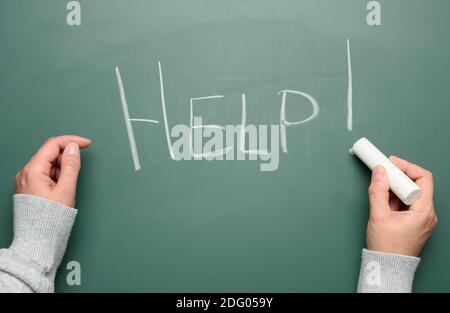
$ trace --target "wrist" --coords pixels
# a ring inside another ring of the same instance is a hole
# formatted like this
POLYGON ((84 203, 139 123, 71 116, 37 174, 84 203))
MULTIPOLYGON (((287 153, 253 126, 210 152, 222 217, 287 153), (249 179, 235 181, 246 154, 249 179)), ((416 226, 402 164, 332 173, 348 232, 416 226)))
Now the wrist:
POLYGON ((414 257, 418 257, 421 250, 421 248, 418 249, 409 247, 405 248, 404 247, 388 246, 379 246, 367 244, 367 250, 377 252, 391 254, 405 256, 414 257))

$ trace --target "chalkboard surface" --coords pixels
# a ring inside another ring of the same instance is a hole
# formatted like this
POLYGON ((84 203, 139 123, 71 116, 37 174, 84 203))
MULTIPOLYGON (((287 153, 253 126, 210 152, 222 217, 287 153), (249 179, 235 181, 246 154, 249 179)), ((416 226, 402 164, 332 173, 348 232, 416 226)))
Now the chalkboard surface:
POLYGON ((435 202, 440 224, 422 254, 423 259, 415 280, 414 291, 450 291, 450 206, 448 201, 450 140, 448 93, 450 80, 449 1, 402 0, 381 2, 381 25, 368 26, 366 0, 255 1, 81 0, 81 25, 69 26, 66 21, 68 1, 41 1, 5 0, 0 5, 0 244, 7 247, 12 237, 12 179, 47 137, 70 132, 92 138, 93 144, 83 155, 77 205, 79 213, 57 280, 57 291, 139 291, 288 292, 307 291, 350 292, 355 291, 368 214, 367 189, 371 173, 347 151, 356 140, 365 135, 385 153, 402 156, 434 171, 436 188, 435 202), (261 171, 262 158, 241 160, 173 160, 169 148, 178 138, 166 135, 177 125, 190 125, 191 105, 204 124, 239 125, 243 117, 242 104, 245 99, 246 125, 281 125, 283 96, 285 101, 285 118, 293 124, 285 128, 287 154, 279 143, 279 164, 275 170, 261 171), (66 264, 76 260, 82 268, 81 286, 68 286, 66 264))

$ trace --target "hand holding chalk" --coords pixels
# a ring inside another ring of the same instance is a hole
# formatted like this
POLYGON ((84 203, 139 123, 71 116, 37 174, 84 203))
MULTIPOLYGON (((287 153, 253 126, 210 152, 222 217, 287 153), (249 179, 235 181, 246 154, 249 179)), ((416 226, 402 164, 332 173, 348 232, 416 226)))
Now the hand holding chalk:
POLYGON ((356 142, 350 152, 356 155, 372 170, 378 165, 383 166, 387 173, 389 181, 390 188, 395 195, 404 203, 407 205, 411 205, 415 200, 419 198, 422 192, 419 186, 418 186, 404 173, 397 167, 381 152, 368 140, 366 138, 362 138, 356 142))
POLYGON ((430 172, 414 164, 396 157, 390 157, 389 162, 408 177, 421 191, 421 195, 413 202, 411 206, 406 205, 398 198, 389 192, 390 187, 389 173, 383 166, 377 165, 373 167, 372 180, 369 188, 370 216, 367 228, 367 247, 369 250, 410 256, 418 256, 437 223, 437 219, 433 202, 433 176, 430 172))
POLYGON ((390 197, 387 173, 382 166, 378 166, 373 170, 372 180, 369 190, 370 214, 367 230, 367 248, 370 250, 417 257, 437 224, 437 219, 433 202, 433 179, 430 172, 415 165, 409 162, 396 157, 391 157, 391 161, 404 172, 408 174, 423 191, 422 196, 418 199, 410 206, 406 206, 396 197, 390 197))

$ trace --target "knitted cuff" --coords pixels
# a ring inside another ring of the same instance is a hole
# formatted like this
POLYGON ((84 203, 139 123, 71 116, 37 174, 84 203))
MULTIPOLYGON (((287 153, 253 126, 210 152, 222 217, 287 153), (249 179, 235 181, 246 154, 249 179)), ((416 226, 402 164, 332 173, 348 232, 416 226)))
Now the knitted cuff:
POLYGON ((411 291, 415 272, 420 262, 420 258, 395 254, 380 252, 363 249, 362 252, 362 259, 359 279, 357 292, 362 293, 410 293, 411 291))
POLYGON ((36 263, 45 268, 47 272, 55 273, 63 257, 71 230, 75 220, 77 210, 46 199, 35 196, 20 194, 14 195, 14 237, 10 249, 13 253, 32 260, 36 263))

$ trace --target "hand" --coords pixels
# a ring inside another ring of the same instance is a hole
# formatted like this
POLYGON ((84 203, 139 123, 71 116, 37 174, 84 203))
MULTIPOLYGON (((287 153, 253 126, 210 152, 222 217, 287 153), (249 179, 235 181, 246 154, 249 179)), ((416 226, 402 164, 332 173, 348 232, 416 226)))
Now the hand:
POLYGON ((437 223, 437 219, 433 202, 433 178, 432 173, 416 165, 391 155, 390 160, 415 182, 422 190, 422 195, 410 206, 406 206, 394 195, 389 190, 389 184, 387 174, 382 166, 377 166, 373 171, 371 184, 369 188, 370 216, 367 229, 367 247, 369 250, 392 253, 410 256, 418 256, 437 223))
POLYGON ((44 144, 25 166, 16 176, 16 193, 34 195, 71 207, 75 207, 76 185, 81 164, 80 157, 80 148, 88 147, 92 142, 88 139, 76 136, 61 136, 48 139, 44 144))

